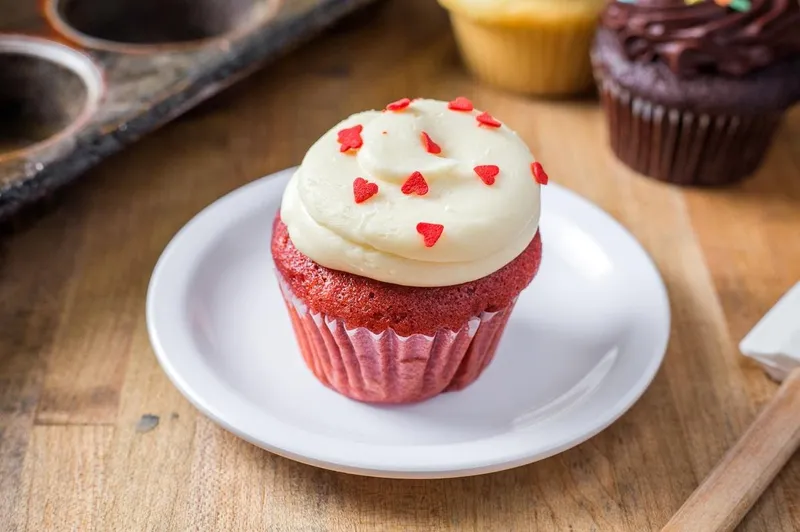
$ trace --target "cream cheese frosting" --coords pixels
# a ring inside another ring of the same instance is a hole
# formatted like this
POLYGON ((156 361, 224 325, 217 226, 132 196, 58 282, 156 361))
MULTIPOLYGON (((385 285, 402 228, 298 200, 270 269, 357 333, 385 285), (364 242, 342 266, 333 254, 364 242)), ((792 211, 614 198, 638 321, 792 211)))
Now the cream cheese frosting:
POLYGON ((531 171, 534 158, 524 142, 508 126, 492 127, 478 122, 479 110, 459 111, 450 109, 447 102, 419 99, 396 111, 366 111, 347 118, 327 132, 311 148, 286 188, 280 213, 295 247, 320 265, 393 284, 420 287, 448 286, 472 281, 491 274, 516 258, 530 243, 537 232, 540 212, 540 188, 531 171), (339 132, 352 128, 360 134, 359 148, 342 152, 339 132), (441 236, 431 246, 417 228, 420 223, 441 226, 441 236), (357 203, 353 185, 357 177, 377 185, 357 203), (474 168, 494 164, 500 169, 491 185, 481 179, 474 168), (415 172, 422 174, 428 190, 411 187, 402 187, 415 172), (423 132, 441 149, 427 149, 423 132))

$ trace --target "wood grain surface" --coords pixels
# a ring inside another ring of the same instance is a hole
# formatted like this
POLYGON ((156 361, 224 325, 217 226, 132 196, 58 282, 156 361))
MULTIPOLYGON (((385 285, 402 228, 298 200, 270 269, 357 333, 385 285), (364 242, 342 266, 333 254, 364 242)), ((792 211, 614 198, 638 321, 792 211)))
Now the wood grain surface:
POLYGON ((800 367, 788 374, 773 398, 762 408, 756 419, 738 441, 727 453, 661 532, 681 532, 689 530, 712 530, 716 532, 729 532, 735 528, 800 447, 800 367))
MULTIPOLYGON (((661 528, 741 434, 778 387, 738 352, 737 343, 800 274, 800 108, 789 114, 760 173, 742 186, 721 190, 682 190, 639 177, 617 163, 607 146, 601 113, 595 101, 534 101, 480 86, 463 71, 445 13, 431 0, 393 0, 370 16, 330 33, 102 165, 59 197, 41 219, 0 239, 0 531, 97 530, 440 531, 647 531, 661 528), (310 143, 342 117, 408 95, 447 98, 463 93, 517 130, 547 167, 552 178, 597 203, 626 225, 652 254, 668 285, 673 313, 672 337, 664 365, 644 397, 618 422, 583 445, 545 461, 498 474, 443 481, 381 480, 328 472, 271 455, 232 436, 197 413, 167 380, 149 346, 144 317, 145 288, 156 260, 171 236, 199 210, 225 193, 260 176, 298 163, 310 143)), ((795 456, 742 523, 740 530, 778 532, 800 531, 800 457, 795 456)))

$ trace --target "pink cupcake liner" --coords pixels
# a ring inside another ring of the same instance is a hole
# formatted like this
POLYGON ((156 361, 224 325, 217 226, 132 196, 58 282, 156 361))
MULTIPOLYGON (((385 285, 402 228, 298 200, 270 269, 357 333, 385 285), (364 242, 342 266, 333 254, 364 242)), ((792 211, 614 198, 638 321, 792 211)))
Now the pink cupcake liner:
POLYGON ((444 392, 461 390, 474 382, 491 362, 515 302, 498 312, 485 312, 471 319, 458 331, 442 329, 431 336, 419 334, 403 337, 390 328, 378 334, 364 328, 348 329, 342 320, 310 311, 306 305, 295 296, 279 276, 279 280, 301 352, 308 367, 323 384, 350 398, 364 402, 396 404, 423 401, 444 392))

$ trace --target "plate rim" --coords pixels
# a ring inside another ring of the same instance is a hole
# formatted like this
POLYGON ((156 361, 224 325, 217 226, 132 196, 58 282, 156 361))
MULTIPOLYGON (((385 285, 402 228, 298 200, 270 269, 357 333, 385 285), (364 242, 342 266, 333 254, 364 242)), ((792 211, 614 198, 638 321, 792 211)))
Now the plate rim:
MULTIPOLYGON (((392 449, 471 446, 486 440, 416 446, 408 445, 393 446, 359 443, 314 433, 295 427, 257 408, 253 403, 231 389, 208 368, 198 367, 201 376, 194 380, 212 380, 216 389, 211 391, 198 389, 197 382, 188 382, 162 344, 163 339, 159 326, 157 299, 165 271, 189 235, 215 212, 247 195, 250 190, 287 179, 297 167, 291 167, 256 179, 223 195, 191 218, 170 240, 160 255, 148 284, 145 309, 147 330, 152 348, 161 367, 171 382, 186 399, 203 414, 228 431, 248 442, 270 452, 298 462, 339 472, 385 478, 429 479, 462 477, 496 472, 517 467, 548 458, 587 441, 613 424, 633 406, 650 386, 662 365, 669 344, 672 317, 667 289, 660 271, 649 253, 628 229, 608 213, 587 199, 565 187, 551 182, 548 187, 602 216, 624 234, 652 270, 659 307, 663 308, 665 321, 663 339, 653 344, 650 360, 637 379, 636 384, 616 399, 608 409, 611 413, 601 419, 588 430, 580 430, 576 436, 569 434, 545 451, 523 451, 509 455, 503 460, 461 459, 444 466, 429 463, 425 465, 380 464, 374 460, 354 460, 358 452, 351 451, 348 457, 342 457, 340 453, 320 452, 321 443, 311 446, 316 450, 308 451, 308 445, 299 445, 296 439, 293 445, 286 445, 287 437, 277 438, 283 442, 258 437, 224 413, 204 396, 223 394, 224 404, 232 400, 270 417, 272 423, 289 435, 288 439, 304 435, 318 442, 345 444, 351 448, 383 449, 381 455, 392 449)), ((202 360, 202 355, 198 351, 195 358, 202 360)))

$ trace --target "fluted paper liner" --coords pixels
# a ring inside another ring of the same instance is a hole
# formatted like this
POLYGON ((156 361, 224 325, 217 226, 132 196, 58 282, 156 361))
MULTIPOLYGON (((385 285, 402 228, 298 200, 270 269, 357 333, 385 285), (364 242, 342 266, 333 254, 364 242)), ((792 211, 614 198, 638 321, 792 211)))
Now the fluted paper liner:
POLYGON ((293 294, 287 285, 278 277, 301 352, 308 367, 323 384, 352 399, 373 403, 409 403, 425 400, 443 392, 461 390, 475 381, 492 360, 514 304, 497 312, 485 312, 471 319, 457 331, 442 329, 431 336, 419 334, 400 336, 392 328, 377 334, 365 328, 348 329, 342 320, 313 312, 293 294))
POLYGON ((552 22, 543 22, 528 26, 509 26, 478 21, 456 13, 451 13, 451 20, 459 47, 465 62, 473 73, 487 83, 516 92, 538 95, 560 96, 583 92, 591 88, 592 80, 589 52, 595 27, 595 17, 588 16, 559 24, 552 22))
POLYGON ((753 173, 761 163, 781 118, 781 113, 765 113, 760 115, 712 114, 672 108, 637 97, 610 79, 596 73, 603 106, 605 111, 612 150, 621 161, 639 173, 674 184, 708 186, 723 185, 739 181, 753 173))

